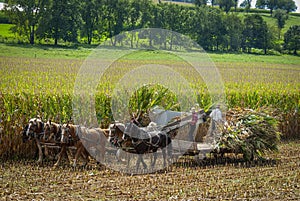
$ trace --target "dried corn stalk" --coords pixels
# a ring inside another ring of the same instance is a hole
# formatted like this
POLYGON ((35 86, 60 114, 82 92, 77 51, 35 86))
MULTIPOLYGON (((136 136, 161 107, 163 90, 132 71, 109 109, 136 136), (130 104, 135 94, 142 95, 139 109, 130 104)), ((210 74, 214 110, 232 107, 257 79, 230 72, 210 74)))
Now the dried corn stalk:
POLYGON ((277 120, 274 118, 264 113, 255 111, 250 109, 235 108, 228 111, 226 117, 227 122, 224 124, 220 130, 219 139, 216 145, 216 151, 222 152, 226 150, 235 153, 242 153, 246 160, 250 160, 256 157, 262 157, 262 154, 267 151, 278 151, 278 144, 280 140, 280 134, 277 128, 277 120))

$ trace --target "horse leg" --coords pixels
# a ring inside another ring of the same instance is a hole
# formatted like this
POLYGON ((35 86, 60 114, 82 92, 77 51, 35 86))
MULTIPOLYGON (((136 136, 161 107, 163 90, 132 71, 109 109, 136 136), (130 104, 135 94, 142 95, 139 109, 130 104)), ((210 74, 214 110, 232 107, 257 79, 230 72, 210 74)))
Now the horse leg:
POLYGON ((83 145, 82 146, 81 157, 83 158, 84 162, 83 167, 84 167, 88 164, 89 160, 89 155, 87 151, 83 145))
POLYGON ((79 157, 81 155, 83 146, 81 145, 77 147, 77 149, 73 163, 73 167, 76 167, 76 164, 79 157))
POLYGON ((43 153, 41 144, 39 140, 37 139, 36 138, 36 142, 38 149, 39 153, 38 151, 39 155, 39 157, 37 163, 41 163, 43 159, 43 153))
POLYGON ((139 153, 138 158, 136 164, 136 173, 138 170, 140 165, 141 159, 141 155, 139 153))
POLYGON ((166 165, 167 156, 166 149, 162 149, 163 161, 163 167, 166 167, 167 163, 166 165))
POLYGON ((141 159, 141 161, 143 165, 144 169, 147 169, 147 167, 146 163, 145 163, 142 155, 139 155, 141 159))
POLYGON ((151 166, 153 169, 156 163, 157 157, 157 151, 154 151, 153 154, 153 161, 151 165, 151 166))
POLYGON ((71 150, 70 149, 66 149, 66 153, 67 157, 69 163, 72 164, 73 160, 73 155, 72 157, 73 154, 71 150))
POLYGON ((49 151, 48 146, 44 145, 44 153, 45 157, 49 158, 49 151))
POLYGON ((141 161, 145 170, 146 168, 147 170, 147 166, 143 159, 142 155, 140 154, 139 153, 138 158, 136 165, 136 171, 138 171, 141 161))
POLYGON ((58 159, 56 163, 55 162, 54 167, 58 166, 59 162, 60 163, 62 156, 66 151, 66 145, 62 145, 60 153, 58 155, 58 159))
POLYGON ((125 157, 127 161, 127 168, 129 168, 131 157, 131 155, 129 153, 125 152, 125 157))
POLYGON ((169 165, 172 164, 173 160, 173 150, 172 143, 168 144, 170 145, 167 145, 168 160, 169 165))

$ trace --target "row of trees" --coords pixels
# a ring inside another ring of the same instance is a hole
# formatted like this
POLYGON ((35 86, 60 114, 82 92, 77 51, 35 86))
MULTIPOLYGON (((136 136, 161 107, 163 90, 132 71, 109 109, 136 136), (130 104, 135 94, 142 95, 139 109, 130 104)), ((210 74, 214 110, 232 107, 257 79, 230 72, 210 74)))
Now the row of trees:
POLYGON ((287 11, 287 13, 298 10, 297 9, 297 6, 296 6, 294 1, 292 0, 257 0, 256 4, 256 8, 266 9, 266 8, 270 10, 271 16, 273 12, 273 10, 280 9, 287 11))
MULTIPOLYGON (((84 41, 90 45, 93 41, 98 42, 116 35, 122 32, 146 27, 169 29, 189 36, 200 44, 204 49, 213 51, 217 50, 239 51, 241 50, 250 52, 252 48, 263 49, 265 53, 270 49, 275 47, 278 42, 278 37, 274 27, 269 27, 260 15, 252 14, 241 17, 233 13, 226 14, 218 8, 201 6, 193 6, 189 7, 162 3, 155 4, 152 0, 9 0, 6 9, 7 14, 15 25, 13 31, 27 37, 30 43, 34 44, 36 39, 53 39, 56 46, 60 40, 72 42, 84 41)), ((287 37, 294 37, 292 33, 287 37)), ((287 45, 284 47, 292 47, 287 45)))
MULTIPOLYGON (((256 3, 255 7, 257 8, 264 9, 269 9, 272 16, 273 10, 280 9, 287 11, 287 13, 298 10, 294 0, 257 0, 256 3)), ((174 0, 172 1, 177 1, 192 2, 197 6, 204 6, 210 3, 212 7, 213 6, 218 6, 226 12, 228 13, 231 9, 233 6, 236 11, 238 6, 239 0, 174 0)), ((240 7, 247 9, 245 10, 249 10, 251 6, 252 0, 243 0, 240 5, 240 7)))

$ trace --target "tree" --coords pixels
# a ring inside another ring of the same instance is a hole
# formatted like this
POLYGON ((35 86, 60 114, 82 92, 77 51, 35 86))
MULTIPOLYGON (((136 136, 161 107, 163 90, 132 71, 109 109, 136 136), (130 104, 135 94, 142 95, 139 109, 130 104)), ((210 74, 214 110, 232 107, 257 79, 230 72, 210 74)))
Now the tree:
POLYGON ((226 15, 224 21, 225 21, 225 25, 228 38, 228 44, 230 48, 230 50, 235 51, 239 51, 241 46, 242 39, 243 25, 241 18, 239 17, 235 14, 229 14, 231 15, 226 15))
POLYGON ((101 23, 102 19, 101 12, 98 12, 101 10, 102 2, 101 0, 84 0, 83 2, 82 0, 81 13, 83 24, 81 34, 81 36, 86 36, 87 38, 87 43, 90 44, 91 44, 94 34, 98 27, 97 26, 101 23))
POLYGON ((280 35, 282 28, 284 28, 285 23, 288 18, 288 16, 287 11, 280 9, 278 9, 274 11, 273 15, 274 19, 275 17, 277 21, 277 26, 279 30, 278 38, 280 39, 280 35))
POLYGON ((44 9, 49 2, 48 0, 8 0, 7 3, 7 7, 6 5, 5 11, 8 15, 11 21, 15 25, 12 29, 13 32, 17 33, 21 36, 25 35, 27 38, 30 44, 34 44, 35 42, 35 32, 44 9))
POLYGON ((234 0, 234 4, 235 12, 237 11, 238 3, 239 0, 234 0))
POLYGON ((124 29, 125 22, 129 22, 129 13, 130 5, 128 0, 105 0, 104 3, 103 13, 104 19, 103 17, 104 22, 105 33, 107 37, 112 39, 111 40, 112 44, 116 45, 117 40, 113 41, 113 36, 115 36, 122 32, 122 31, 126 29, 125 27, 124 29))
POLYGON ((80 13, 80 0, 52 0, 52 4, 47 8, 41 20, 40 25, 37 31, 39 38, 49 38, 49 37, 54 39, 54 44, 57 45, 59 39, 70 42, 77 42, 78 38, 78 32, 81 25, 82 21, 80 13))
POLYGON ((248 14, 249 9, 250 11, 251 5, 252 0, 244 0, 240 5, 240 7, 245 8, 245 9, 247 12, 248 14))
POLYGON ((294 25, 289 28, 289 29, 284 35, 284 48, 290 51, 292 50, 294 55, 297 55, 297 50, 300 50, 300 25, 294 25))
POLYGON ((266 8, 270 9, 270 13, 271 15, 273 14, 273 10, 278 9, 282 9, 287 11, 288 12, 295 11, 297 8, 294 1, 292 0, 257 0, 256 4, 256 8, 264 9, 266 8))
POLYGON ((205 5, 203 6, 207 5, 207 0, 195 0, 194 3, 196 6, 200 6, 205 5))
POLYGON ((209 0, 211 3, 212 8, 215 4, 216 0, 209 0))
POLYGON ((256 8, 264 9, 266 8, 270 9, 270 14, 272 15, 274 9, 276 8, 278 0, 257 0, 256 4, 256 8))
POLYGON ((280 9, 288 11, 286 12, 288 13, 294 11, 298 10, 297 9, 297 5, 296 7, 294 0, 279 0, 278 3, 277 7, 280 9))
POLYGON ((223 9, 227 14, 230 10, 231 8, 232 7, 236 4, 235 1, 236 0, 218 0, 218 4, 222 10, 223 9))
POLYGON ((255 14, 253 15, 247 15, 245 19, 244 20, 243 41, 243 48, 248 50, 248 52, 251 52, 251 48, 254 48, 263 49, 265 54, 267 53, 267 49, 272 47, 272 33, 268 28, 267 24, 263 19, 261 15, 255 14))
POLYGON ((201 34, 199 38, 200 38, 200 45, 205 49, 215 51, 219 51, 221 46, 224 42, 226 31, 223 15, 223 11, 222 13, 219 9, 211 9, 207 10, 208 9, 204 10, 205 15, 200 16, 198 17, 203 18, 205 18, 201 21, 203 21, 201 34))

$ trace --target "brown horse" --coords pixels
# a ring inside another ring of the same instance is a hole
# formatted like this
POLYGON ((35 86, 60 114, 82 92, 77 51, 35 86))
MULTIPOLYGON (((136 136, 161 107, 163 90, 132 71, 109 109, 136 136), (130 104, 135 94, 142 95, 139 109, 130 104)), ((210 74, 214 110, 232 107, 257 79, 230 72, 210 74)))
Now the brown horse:
POLYGON ((77 125, 68 124, 64 124, 61 129, 62 129, 61 141, 62 147, 61 153, 59 155, 58 160, 55 165, 56 166, 58 165, 61 159, 61 157, 63 153, 68 146, 76 146, 77 149, 75 155, 73 165, 75 167, 79 157, 81 155, 84 160, 85 161, 84 166, 88 163, 89 159, 88 158, 89 154, 87 149, 92 150, 90 149, 95 148, 97 152, 96 157, 97 161, 104 162, 105 150, 106 137, 107 133, 106 132, 99 128, 88 129, 84 127, 77 125), (84 144, 85 146, 82 145, 84 144))
POLYGON ((33 118, 29 120, 28 124, 27 124, 22 132, 22 136, 23 142, 33 139, 35 140, 38 148, 38 163, 41 163, 43 159, 43 153, 41 143, 41 139, 44 134, 44 123, 41 119, 37 118, 33 118))
MULTIPOLYGON (((61 127, 62 127, 60 124, 53 122, 50 120, 45 123, 44 130, 43 140, 44 142, 56 144, 60 146, 61 148, 60 138, 61 140, 62 131, 61 127)), ((70 157, 71 153, 69 151, 68 153, 66 152, 70 150, 68 149, 64 149, 62 154, 64 154, 70 160, 68 161, 72 161, 72 158, 70 157)), ((47 152, 46 146, 45 148, 45 155, 49 154, 47 152)))
POLYGON ((105 147, 107 139, 107 131, 100 128, 93 128, 89 129, 82 127, 80 133, 78 133, 82 142, 83 143, 85 148, 91 153, 92 153, 92 150, 97 151, 92 154, 97 161, 103 164, 104 160, 106 149, 105 147))
POLYGON ((61 125, 51 121, 50 119, 44 126, 44 131, 43 140, 48 142, 59 143, 60 143, 61 133, 61 125))

